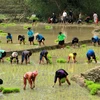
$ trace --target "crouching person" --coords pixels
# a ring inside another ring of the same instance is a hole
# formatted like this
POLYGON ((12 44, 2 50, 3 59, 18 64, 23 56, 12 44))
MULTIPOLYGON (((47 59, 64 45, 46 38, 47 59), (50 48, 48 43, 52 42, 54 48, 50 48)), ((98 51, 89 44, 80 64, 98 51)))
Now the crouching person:
POLYGON ((18 53, 17 52, 13 52, 10 58, 10 63, 12 64, 13 59, 16 59, 17 65, 19 62, 18 57, 18 53))
POLYGON ((34 72, 26 72, 23 77, 24 85, 23 89, 25 90, 26 89, 27 81, 27 79, 30 85, 30 87, 32 90, 35 86, 35 81, 36 77, 38 74, 38 72, 36 71, 32 71, 34 72))
POLYGON ((69 86, 70 84, 71 86, 70 80, 69 82, 67 75, 68 77, 68 73, 63 69, 60 69, 56 71, 55 74, 54 83, 53 88, 55 85, 58 78, 59 82, 59 86, 61 86, 61 83, 66 82, 64 81, 66 80, 69 86), (62 81, 63 81, 63 82, 62 82, 62 81))

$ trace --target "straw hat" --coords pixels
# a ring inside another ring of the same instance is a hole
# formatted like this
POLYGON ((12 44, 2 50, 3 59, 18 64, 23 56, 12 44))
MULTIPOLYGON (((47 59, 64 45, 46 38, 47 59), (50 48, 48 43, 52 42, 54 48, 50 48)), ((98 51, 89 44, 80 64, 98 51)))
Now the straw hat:
POLYGON ((36 36, 40 33, 35 33, 34 36, 36 36))

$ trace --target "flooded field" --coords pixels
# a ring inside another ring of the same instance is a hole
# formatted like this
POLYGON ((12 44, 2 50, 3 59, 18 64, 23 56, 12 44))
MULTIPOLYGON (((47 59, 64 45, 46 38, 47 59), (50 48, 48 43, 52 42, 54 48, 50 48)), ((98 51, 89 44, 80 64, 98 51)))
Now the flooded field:
MULTIPOLYGON (((52 57, 52 64, 49 64, 39 65, 39 53, 34 53, 31 58, 31 64, 25 65, 24 63, 23 65, 19 64, 20 65, 12 64, 12 65, 7 61, 5 59, 5 63, 0 63, 0 72, 1 70, 0 76, 4 81, 3 87, 16 87, 20 88, 20 93, 17 93, 5 94, 0 97, 0 100, 38 100, 84 100, 99 100, 100 98, 100 97, 96 96, 97 95, 92 96, 87 89, 81 87, 76 83, 70 80, 71 76, 74 75, 79 74, 88 70, 89 69, 93 68, 100 65, 100 47, 86 46, 87 47, 82 47, 74 49, 72 47, 68 49, 66 48, 64 49, 50 50, 49 53, 52 57), (23 76, 25 72, 29 71, 33 71, 34 70, 38 70, 39 73, 36 80, 36 86, 32 91, 30 88, 28 83, 26 89, 24 92, 23 87, 23 76), (59 88, 58 81, 53 89, 52 85, 53 86, 55 71, 59 69, 62 68, 66 70, 69 74, 68 77, 72 85, 68 86, 67 83, 63 83, 59 88), (77 59, 76 57, 77 62, 76 64, 72 63, 58 63, 55 61, 59 58, 63 58, 67 60, 68 54, 71 52, 77 52, 77 59), (94 50, 98 58, 98 62, 96 65, 93 61, 91 64, 87 64, 86 53, 89 48, 90 50, 90 48, 94 50)), ((20 56, 19 59, 21 58, 20 56)))
MULTIPOLYGON (((45 45, 52 45, 56 43, 54 42, 57 38, 59 32, 63 30, 64 31, 66 35, 66 40, 64 41, 68 42, 71 41, 74 36, 76 36, 80 39, 78 40, 82 40, 91 39, 92 35, 92 33, 91 33, 94 28, 90 27, 80 27, 80 25, 78 26, 72 27, 74 26, 57 26, 53 25, 55 26, 48 25, 48 27, 49 26, 53 27, 50 29, 46 29, 45 26, 47 26, 47 25, 44 25, 38 24, 37 26, 33 27, 32 26, 32 30, 36 33, 38 32, 44 36, 46 40, 45 41, 45 45)), ((0 44, 0 48, 8 51, 13 50, 18 50, 30 48, 38 47, 38 45, 29 45, 27 34, 27 29, 23 28, 26 26, 27 28, 27 26, 31 26, 31 24, 17 24, 14 26, 10 26, 6 27, 0 26, 0 30, 4 31, 2 32, 8 32, 6 33, 10 32, 12 34, 13 38, 13 44, 9 44, 11 43, 7 44, 6 41, 6 36, 0 36, 0 39, 2 43, 0 44), (26 44, 24 45, 19 45, 18 42, 18 35, 21 34, 25 35, 26 40, 26 44), (15 48, 11 48, 12 45, 15 48)), ((36 43, 37 43, 36 39, 35 42, 36 43)))

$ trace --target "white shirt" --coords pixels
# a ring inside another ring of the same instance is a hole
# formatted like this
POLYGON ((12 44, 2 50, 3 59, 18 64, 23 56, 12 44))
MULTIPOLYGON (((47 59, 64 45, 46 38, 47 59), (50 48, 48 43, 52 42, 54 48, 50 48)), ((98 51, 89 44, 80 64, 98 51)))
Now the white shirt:
POLYGON ((63 13, 63 17, 66 17, 67 15, 68 14, 64 11, 63 13))

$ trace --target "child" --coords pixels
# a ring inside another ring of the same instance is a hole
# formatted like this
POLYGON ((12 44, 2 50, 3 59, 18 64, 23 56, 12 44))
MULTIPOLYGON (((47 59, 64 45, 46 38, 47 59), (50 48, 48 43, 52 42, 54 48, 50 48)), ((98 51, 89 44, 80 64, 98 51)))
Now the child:
POLYGON ((37 33, 36 34, 36 39, 39 43, 40 47, 42 42, 43 45, 46 45, 44 43, 45 39, 41 34, 37 33))
POLYGON ((95 63, 97 63, 96 56, 95 57, 95 52, 91 49, 89 49, 86 54, 88 61, 89 64, 91 62, 91 58, 94 59, 95 63))
POLYGON ((23 42, 24 45, 25 43, 25 36, 23 35, 18 35, 19 44, 21 44, 23 42))
POLYGON ((23 77, 24 85, 23 89, 25 90, 26 89, 27 79, 29 83, 30 84, 30 88, 33 89, 35 86, 35 81, 36 77, 38 74, 38 72, 36 71, 32 71, 34 72, 26 72, 23 77))
POLYGON ((67 79, 68 74, 64 69, 60 69, 56 71, 55 74, 54 83, 53 88, 55 85, 58 77, 59 81, 59 86, 61 86, 61 79, 65 78, 65 79, 70 86, 71 84, 68 79, 68 77, 67 79))
POLYGON ((68 62, 69 64, 71 57, 74 63, 77 62, 76 59, 77 53, 70 53, 68 56, 68 62))
POLYGON ((41 64, 43 62, 44 64, 44 57, 48 65, 48 58, 47 57, 48 51, 44 50, 40 52, 40 60, 39 64, 41 64))
POLYGON ((76 37, 75 36, 72 40, 72 43, 73 47, 78 46, 79 46, 78 42, 79 44, 79 39, 76 37))
POLYGON ((11 43, 13 43, 12 40, 12 36, 9 32, 7 36, 6 35, 7 43, 11 41, 11 43))
POLYGON ((10 63, 12 64, 13 59, 16 59, 17 65, 19 62, 18 57, 18 53, 17 52, 13 52, 10 58, 10 63))
POLYGON ((4 58, 6 55, 6 51, 4 50, 0 50, 0 63, 2 59, 2 62, 4 62, 4 58))
POLYGON ((22 58, 21 63, 22 65, 25 59, 25 63, 27 63, 25 64, 30 63, 30 57, 32 54, 32 52, 30 51, 23 51, 22 54, 22 58))

